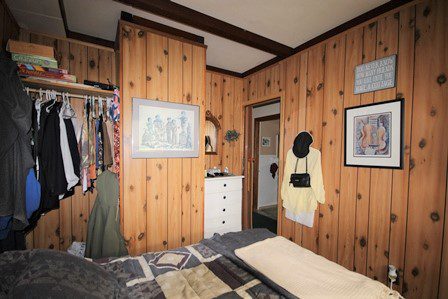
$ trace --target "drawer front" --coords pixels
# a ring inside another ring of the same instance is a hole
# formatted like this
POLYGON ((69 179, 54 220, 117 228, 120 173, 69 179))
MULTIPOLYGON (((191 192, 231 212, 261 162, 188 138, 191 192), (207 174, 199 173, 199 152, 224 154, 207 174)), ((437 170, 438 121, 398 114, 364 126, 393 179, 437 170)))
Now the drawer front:
POLYGON ((241 231, 241 226, 237 227, 223 227, 214 229, 204 230, 204 238, 210 238, 216 233, 220 234, 224 234, 230 232, 236 232, 241 231))
POLYGON ((214 193, 218 193, 230 191, 242 190, 242 181, 239 177, 238 179, 215 179, 217 180, 210 179, 205 181, 205 194, 214 193))
POLYGON ((219 216, 210 218, 205 218, 204 221, 204 231, 213 232, 224 233, 230 231, 232 228, 232 231, 236 231, 241 230, 241 214, 224 214, 219 216))
POLYGON ((214 217, 218 216, 222 214, 241 214, 242 202, 242 196, 241 191, 233 191, 231 192, 220 193, 210 194, 206 195, 204 204, 204 208, 205 218, 210 217, 214 217))

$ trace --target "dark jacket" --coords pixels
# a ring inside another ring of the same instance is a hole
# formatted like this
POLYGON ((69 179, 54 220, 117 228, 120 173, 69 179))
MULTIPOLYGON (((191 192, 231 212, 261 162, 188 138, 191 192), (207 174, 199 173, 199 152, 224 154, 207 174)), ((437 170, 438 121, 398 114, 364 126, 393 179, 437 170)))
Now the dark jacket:
POLYGON ((0 162, 0 216, 13 215, 13 229, 21 229, 27 225, 25 192, 26 194, 26 178, 34 163, 31 152, 31 122, 32 101, 25 91, 17 73, 17 64, 8 58, 3 51, 0 55, 0 162))
POLYGON ((119 185, 117 175, 107 170, 98 176, 97 185, 97 190, 98 194, 91 213, 89 217, 88 226, 85 257, 97 259, 105 257, 120 257, 128 254, 124 240, 120 233, 119 201, 119 185))
POLYGON ((42 105, 40 117, 40 127, 38 135, 38 154, 40 166, 40 172, 39 179, 42 189, 40 213, 43 213, 59 208, 59 195, 63 194, 67 192, 67 183, 65 175, 61 149, 60 144, 60 123, 59 113, 62 102, 57 102, 55 103, 49 102, 42 105))

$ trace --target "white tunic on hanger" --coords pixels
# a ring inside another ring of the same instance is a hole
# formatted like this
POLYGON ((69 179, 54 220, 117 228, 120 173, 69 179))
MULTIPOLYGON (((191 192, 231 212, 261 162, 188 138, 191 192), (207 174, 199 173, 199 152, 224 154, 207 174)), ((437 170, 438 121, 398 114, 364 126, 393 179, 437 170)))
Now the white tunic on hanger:
POLYGON ((311 147, 306 159, 302 158, 297 162, 297 158, 291 149, 288 151, 285 164, 284 173, 281 189, 281 196, 283 203, 283 207, 288 210, 294 215, 298 215, 303 212, 312 212, 316 210, 318 202, 322 204, 325 203, 325 193, 323 183, 321 161, 321 155, 320 151, 311 147), (306 163, 308 163, 308 171, 311 181, 311 187, 305 188, 296 188, 291 184, 289 183, 291 174, 295 173, 295 169, 296 161, 297 163, 297 173, 305 173, 306 169, 306 163))
POLYGON ((65 175, 67 183, 67 190, 69 190, 73 187, 78 183, 79 179, 75 174, 71 155, 68 140, 66 129, 63 116, 62 109, 59 114, 60 132, 60 145, 61 149, 65 175))

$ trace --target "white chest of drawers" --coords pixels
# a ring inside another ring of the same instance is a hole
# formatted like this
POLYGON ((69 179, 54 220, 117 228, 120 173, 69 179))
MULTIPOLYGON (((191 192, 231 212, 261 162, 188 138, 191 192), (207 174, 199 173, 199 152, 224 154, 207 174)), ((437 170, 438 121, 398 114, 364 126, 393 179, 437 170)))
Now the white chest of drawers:
POLYGON ((242 182, 243 176, 227 176, 229 177, 206 178, 205 181, 204 217, 204 238, 210 238, 215 233, 223 234, 229 232, 241 231, 242 227, 242 182))

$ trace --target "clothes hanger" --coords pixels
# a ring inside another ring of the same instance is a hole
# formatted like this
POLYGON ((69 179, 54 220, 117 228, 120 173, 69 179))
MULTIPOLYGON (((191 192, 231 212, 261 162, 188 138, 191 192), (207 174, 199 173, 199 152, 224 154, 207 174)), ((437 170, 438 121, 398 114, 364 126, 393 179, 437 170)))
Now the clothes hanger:
POLYGON ((64 118, 72 118, 76 117, 76 113, 74 109, 72 107, 70 103, 69 93, 62 93, 63 111, 62 109, 64 118))
POLYGON ((102 117, 103 115, 103 98, 99 96, 98 97, 98 117, 102 117))
POLYGON ((56 92, 55 91, 51 91, 47 90, 46 92, 46 96, 47 94, 49 98, 49 101, 54 101, 47 107, 46 108, 46 112, 49 113, 51 109, 55 104, 57 100, 56 92))

